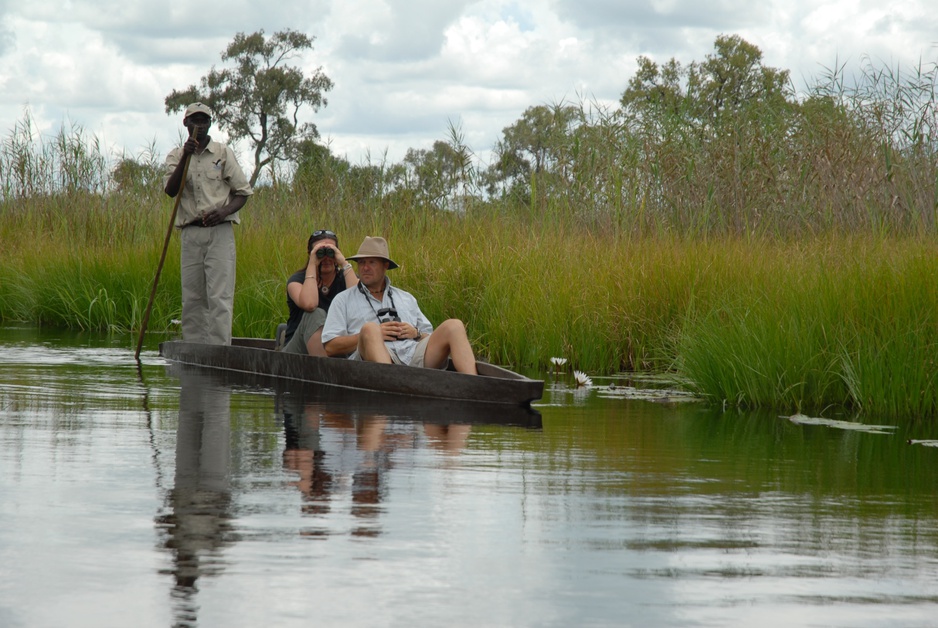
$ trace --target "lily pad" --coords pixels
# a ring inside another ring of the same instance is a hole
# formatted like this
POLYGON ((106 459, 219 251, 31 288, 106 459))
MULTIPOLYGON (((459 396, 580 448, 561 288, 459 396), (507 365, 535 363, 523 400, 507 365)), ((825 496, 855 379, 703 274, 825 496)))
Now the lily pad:
POLYGON ((637 388, 630 386, 623 386, 612 385, 608 386, 594 386, 593 390, 602 398, 641 400, 663 403, 673 403, 701 401, 701 399, 685 391, 666 389, 637 388))
POLYGON ((878 434, 890 434, 897 426, 881 425, 874 425, 833 419, 829 419, 817 417, 812 417, 802 414, 795 414, 790 416, 780 416, 780 418, 787 419, 796 424, 803 425, 812 425, 821 426, 844 430, 855 431, 878 434))

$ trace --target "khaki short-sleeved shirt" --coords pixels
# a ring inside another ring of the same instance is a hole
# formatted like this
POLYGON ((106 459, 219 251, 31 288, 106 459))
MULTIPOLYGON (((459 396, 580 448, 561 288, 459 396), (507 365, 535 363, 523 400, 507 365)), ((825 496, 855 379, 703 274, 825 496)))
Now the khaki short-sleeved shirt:
MULTIPOLYGON (((240 166, 234 153, 228 146, 212 140, 203 152, 193 154, 190 160, 185 184, 180 201, 175 226, 180 228, 197 219, 202 213, 226 205, 230 195, 251 196, 253 190, 240 166)), ((182 147, 177 147, 168 153, 165 163, 163 184, 164 188, 183 155, 182 147)), ((240 223, 239 211, 227 217, 228 222, 240 223)))

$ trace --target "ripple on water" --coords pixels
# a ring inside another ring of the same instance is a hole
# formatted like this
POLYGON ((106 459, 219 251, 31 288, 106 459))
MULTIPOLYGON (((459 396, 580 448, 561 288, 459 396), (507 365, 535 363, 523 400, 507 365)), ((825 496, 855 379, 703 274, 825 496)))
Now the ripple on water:
POLYGON ((199 374, 200 387, 166 371, 154 353, 146 354, 142 376, 126 347, 13 341, 0 352, 0 565, 16 565, 16 577, 0 585, 0 625, 483 625, 524 626, 885 625, 924 626, 935 623, 938 540, 936 458, 929 433, 873 434, 828 422, 800 425, 771 416, 710 412, 703 404, 649 403, 640 382, 618 380, 578 392, 562 381, 550 385, 537 429, 490 423, 447 424, 444 417, 365 404, 289 394, 199 374), (120 609, 129 619, 102 614, 102 609, 120 609))

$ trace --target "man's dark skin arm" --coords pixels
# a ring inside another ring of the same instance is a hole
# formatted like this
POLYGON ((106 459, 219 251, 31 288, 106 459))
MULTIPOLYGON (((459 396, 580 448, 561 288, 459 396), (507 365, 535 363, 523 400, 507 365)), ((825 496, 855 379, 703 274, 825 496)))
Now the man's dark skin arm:
POLYGON ((165 193, 172 198, 176 197, 181 187, 183 172, 190 157, 198 150, 205 150, 211 138, 208 134, 210 120, 207 115, 203 120, 198 120, 199 124, 194 120, 199 114, 186 119, 184 123, 189 130, 189 137, 183 146, 183 156, 177 164, 164 189, 165 193))
POLYGON ((246 204, 247 197, 242 195, 229 196, 229 202, 222 207, 214 209, 206 213, 202 219, 203 225, 210 227, 219 224, 224 221, 226 217, 242 208, 246 204))
POLYGON ((182 180, 183 172, 189 159, 194 152, 198 144, 195 139, 189 138, 183 146, 183 156, 177 164, 164 189, 165 193, 173 199, 179 192, 182 180))

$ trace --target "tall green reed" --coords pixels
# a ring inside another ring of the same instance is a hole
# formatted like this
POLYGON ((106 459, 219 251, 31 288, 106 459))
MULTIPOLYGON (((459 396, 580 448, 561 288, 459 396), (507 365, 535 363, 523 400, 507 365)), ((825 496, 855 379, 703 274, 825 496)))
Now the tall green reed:
MULTIPOLYGON (((316 227, 338 230, 344 252, 353 253, 365 235, 385 235, 400 267, 391 279, 417 295, 430 319, 463 318, 481 356, 506 364, 545 368, 551 356, 567 357, 573 367, 596 373, 622 369, 673 368, 690 378, 699 391, 717 402, 805 409, 841 404, 889 415, 935 416, 935 333, 934 156, 925 149, 933 139, 933 104, 920 89, 933 75, 925 70, 912 88, 904 77, 876 76, 874 95, 830 86, 790 110, 751 110, 704 134, 677 118, 656 121, 652 130, 600 106, 581 105, 573 135, 559 142, 556 171, 534 173, 529 197, 489 197, 462 183, 457 211, 440 211, 409 186, 405 169, 384 159, 355 167, 324 152, 287 184, 259 188, 242 213, 243 223, 236 231, 239 261, 233 333, 267 337, 286 315, 284 278, 305 264, 305 240, 316 227), (890 98, 900 103, 887 118, 872 115, 890 98), (920 122, 896 126, 911 111, 920 122)), ((23 124, 5 140, 0 158, 0 319, 122 332, 139 328, 172 205, 159 189, 160 168, 155 154, 122 160, 112 170, 79 128, 39 146, 23 124), (79 166, 83 149, 92 167, 79 166)), ((179 315, 178 240, 173 239, 148 329, 169 332, 179 315)), ((479 181, 481 172, 465 172, 461 182, 479 181)))
POLYGON ((852 408, 887 417, 917 417, 938 415, 935 351, 938 346, 938 327, 935 244, 929 240, 840 239, 822 239, 806 244, 767 247, 771 254, 739 248, 737 262, 750 268, 749 285, 712 310, 695 312, 686 318, 678 347, 678 367, 700 392, 718 402, 750 407, 773 406, 798 411, 820 411, 831 405, 852 408))
POLYGON ((63 124, 55 135, 46 141, 41 138, 30 113, 27 109, 22 120, 18 121, 3 140, 0 152, 0 198, 26 198, 63 192, 70 193, 81 191, 100 193, 106 191, 109 179, 106 161, 100 142, 95 135, 88 136, 80 125, 74 123, 68 128, 63 124))

